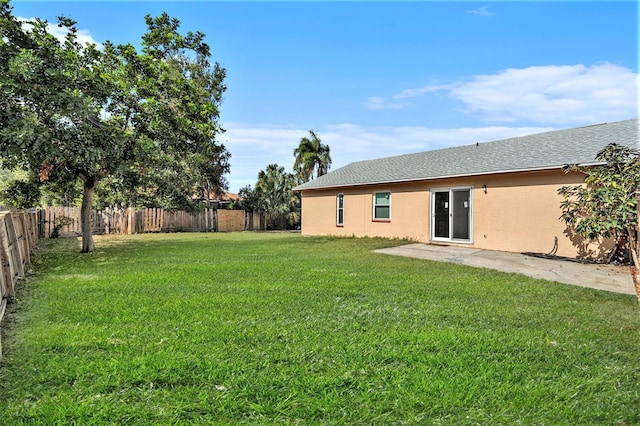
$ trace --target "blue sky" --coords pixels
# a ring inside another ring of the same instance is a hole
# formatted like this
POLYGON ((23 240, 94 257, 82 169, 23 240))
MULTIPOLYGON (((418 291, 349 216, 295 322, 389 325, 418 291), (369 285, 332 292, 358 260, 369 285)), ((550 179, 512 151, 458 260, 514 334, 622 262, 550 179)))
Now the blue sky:
POLYGON ((182 22, 182 31, 204 31, 215 60, 227 69, 227 91, 221 109, 221 124, 228 131, 219 137, 231 153, 230 192, 255 182, 257 173, 273 162, 291 171, 295 146, 311 128, 330 146, 334 169, 355 161, 466 144, 558 129, 638 117, 638 6, 636 2, 189 2, 52 2, 12 1, 15 15, 25 18, 38 17, 54 22, 59 14, 73 18, 88 40, 138 43, 145 30, 144 14, 158 15, 165 11, 182 22))

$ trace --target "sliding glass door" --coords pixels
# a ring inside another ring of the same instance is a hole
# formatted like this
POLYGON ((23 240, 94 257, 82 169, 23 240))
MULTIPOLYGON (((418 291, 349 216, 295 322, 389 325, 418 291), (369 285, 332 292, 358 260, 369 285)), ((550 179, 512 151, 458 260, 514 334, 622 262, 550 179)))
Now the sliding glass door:
POLYGON ((459 187, 455 188, 431 189, 431 239, 437 241, 466 242, 471 242, 472 238, 472 198, 472 187, 459 187))

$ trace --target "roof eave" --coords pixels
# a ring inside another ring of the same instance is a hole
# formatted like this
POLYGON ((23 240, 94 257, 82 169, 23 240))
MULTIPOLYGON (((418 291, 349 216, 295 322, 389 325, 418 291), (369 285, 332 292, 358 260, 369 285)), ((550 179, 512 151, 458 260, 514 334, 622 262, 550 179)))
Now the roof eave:
MULTIPOLYGON (((302 188, 298 187, 292 189, 297 192, 338 188, 391 184, 410 182, 426 181, 442 179, 447 179, 463 177, 482 176, 497 174, 520 173, 562 169, 568 165, 556 165, 554 166, 549 166, 533 168, 519 169, 504 170, 470 173, 462 174, 444 175, 429 177, 381 181, 353 183, 349 184, 340 184, 307 188, 302 188)), ((585 167, 598 166, 606 163, 600 162, 593 162, 591 163, 579 163, 578 166, 585 167)))

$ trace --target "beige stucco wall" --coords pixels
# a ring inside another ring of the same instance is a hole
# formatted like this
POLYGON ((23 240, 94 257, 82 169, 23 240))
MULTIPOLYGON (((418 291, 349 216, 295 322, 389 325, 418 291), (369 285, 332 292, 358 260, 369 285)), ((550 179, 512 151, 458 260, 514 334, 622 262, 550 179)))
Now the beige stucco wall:
POLYGON ((374 236, 409 238, 420 241, 424 241, 424 236, 428 234, 428 224, 426 220, 420 220, 416 218, 428 218, 429 189, 423 183, 412 183, 371 186, 330 190, 306 191, 302 192, 302 234, 311 235, 374 236), (373 192, 391 191, 391 220, 387 222, 373 220, 373 192), (336 226, 336 196, 340 193, 344 193, 344 227, 336 226))
POLYGON ((582 183, 584 176, 579 174, 564 174, 561 170, 515 173, 392 184, 362 186, 358 187, 302 191, 302 235, 379 236, 393 238, 406 238, 425 243, 430 243, 430 190, 435 189, 464 186, 472 186, 472 243, 460 245, 480 248, 516 252, 549 252, 554 244, 554 237, 558 237, 558 256, 572 256, 585 255, 587 251, 596 256, 608 248, 595 246, 576 247, 568 234, 566 225, 559 219, 561 214, 560 205, 562 199, 556 192, 562 185, 582 183), (391 191, 391 220, 387 222, 373 222, 373 193, 379 191, 391 191), (344 227, 336 226, 336 196, 339 192, 344 194, 344 227))

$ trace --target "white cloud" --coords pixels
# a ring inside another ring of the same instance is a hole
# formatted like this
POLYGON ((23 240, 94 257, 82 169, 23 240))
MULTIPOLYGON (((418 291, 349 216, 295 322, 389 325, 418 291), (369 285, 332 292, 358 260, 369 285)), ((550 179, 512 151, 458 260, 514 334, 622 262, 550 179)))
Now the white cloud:
POLYGON ((418 88, 406 89, 402 91, 398 94, 393 97, 396 99, 410 98, 415 97, 422 96, 428 93, 432 93, 449 89, 455 87, 451 85, 428 85, 418 88))
POLYGON ((495 14, 495 12, 493 12, 489 11, 489 6, 483 6, 479 8, 474 10, 468 10, 467 13, 479 15, 487 17, 489 17, 495 14))
MULTIPOLYGON (((395 95, 393 99, 402 99, 418 97, 438 92, 465 103, 465 112, 478 115, 482 121, 497 122, 513 122, 522 121, 549 124, 589 124, 622 120, 638 116, 638 94, 640 76, 629 68, 605 62, 590 66, 580 65, 567 65, 535 66, 519 69, 506 69, 495 74, 474 76, 469 82, 456 82, 449 84, 429 85, 419 88, 406 89, 395 95)), ((381 98, 380 103, 384 104, 385 100, 381 98)))
POLYGON ((388 101, 388 98, 377 96, 368 98, 364 104, 366 108, 370 110, 389 109, 401 109, 409 105, 409 102, 405 100, 409 98, 419 97, 429 93, 439 92, 451 89, 456 86, 450 84, 446 85, 429 85, 417 88, 406 89, 391 97, 389 99, 393 99, 396 101, 388 101))
MULTIPOLYGON (((89 31, 85 29, 78 29, 76 33, 78 43, 83 46, 89 43, 97 44, 96 45, 98 49, 102 49, 103 45, 92 37, 89 31)), ((69 31, 65 27, 60 27, 55 23, 47 22, 47 32, 52 35, 56 37, 59 41, 63 42, 65 38, 69 31)), ((17 20, 22 22, 22 26, 26 29, 30 29, 31 25, 28 23, 33 21, 37 18, 27 18, 17 17, 17 20)))
POLYGON ((382 97, 370 97, 364 104, 366 108, 371 110, 386 109, 398 109, 403 108, 404 105, 399 103, 389 103, 382 97))
MULTIPOLYGON (((349 123, 328 125, 323 129, 318 129, 318 134, 322 141, 330 146, 333 164, 330 170, 334 170, 351 162, 475 143, 495 140, 552 130, 552 127, 503 127, 499 126, 452 128, 431 128, 420 126, 388 127, 366 127, 349 123)), ((227 132, 221 140, 232 154, 229 180, 231 192, 236 192, 245 185, 255 185, 258 172, 265 169, 268 164, 276 163, 291 172, 294 160, 293 152, 301 137, 308 135, 308 130, 284 126, 262 125, 250 125, 243 123, 226 123, 227 132)))
POLYGON ((628 68, 609 63, 601 63, 589 67, 584 65, 562 66, 534 66, 522 69, 507 69, 496 74, 475 76, 470 82, 461 84, 450 90, 450 96, 464 102, 470 112, 479 114, 486 121, 511 122, 522 120, 545 123, 561 124, 576 123, 594 123, 621 120, 638 116, 638 75, 628 68))
POLYGON ((231 192, 236 192, 242 187, 248 185, 254 186, 256 181, 258 172, 265 169, 269 164, 277 163, 291 173, 294 160, 293 153, 300 139, 308 134, 308 130, 284 126, 260 125, 252 125, 244 123, 231 122, 224 124, 226 131, 219 139, 231 154, 231 174, 229 178, 231 192))

